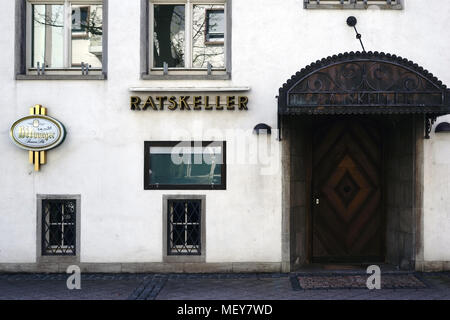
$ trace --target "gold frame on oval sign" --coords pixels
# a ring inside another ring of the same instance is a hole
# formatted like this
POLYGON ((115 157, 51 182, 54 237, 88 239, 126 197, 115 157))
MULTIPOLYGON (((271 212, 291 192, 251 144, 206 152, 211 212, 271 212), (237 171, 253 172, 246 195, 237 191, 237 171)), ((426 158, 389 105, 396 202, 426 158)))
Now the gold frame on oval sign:
POLYGON ((46 163, 46 151, 53 149, 57 147, 64 142, 66 135, 66 131, 64 125, 59 121, 51 117, 47 116, 47 109, 38 104, 30 108, 30 115, 22 118, 14 122, 10 129, 10 136, 14 144, 21 149, 29 151, 29 162, 34 165, 35 172, 40 170, 40 165, 46 163), (15 139, 13 132, 18 123, 23 121, 27 119, 31 119, 34 118, 39 118, 47 120, 55 124, 59 131, 60 135, 56 141, 50 145, 43 148, 36 148, 25 146, 15 139))

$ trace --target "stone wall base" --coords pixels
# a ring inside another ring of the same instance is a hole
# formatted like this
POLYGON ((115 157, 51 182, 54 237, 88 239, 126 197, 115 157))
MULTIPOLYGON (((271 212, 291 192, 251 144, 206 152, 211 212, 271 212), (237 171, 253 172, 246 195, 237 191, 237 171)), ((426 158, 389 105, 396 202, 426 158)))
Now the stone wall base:
MULTIPOLYGON (((291 266, 288 264, 277 262, 270 263, 264 262, 245 262, 223 263, 162 263, 155 262, 151 263, 0 263, 0 273, 65 273, 69 265, 78 265, 82 272, 89 273, 285 273, 290 272, 291 266)), ((431 272, 450 271, 450 261, 416 261, 416 271, 423 272, 431 272)))
POLYGON ((80 267, 82 272, 89 273, 279 273, 282 271, 281 262, 268 263, 264 262, 237 262, 233 263, 40 263, 0 263, 0 273, 65 273, 69 265, 76 265, 80 267))
POLYGON ((450 261, 416 261, 416 271, 425 272, 435 272, 446 271, 450 271, 450 261))

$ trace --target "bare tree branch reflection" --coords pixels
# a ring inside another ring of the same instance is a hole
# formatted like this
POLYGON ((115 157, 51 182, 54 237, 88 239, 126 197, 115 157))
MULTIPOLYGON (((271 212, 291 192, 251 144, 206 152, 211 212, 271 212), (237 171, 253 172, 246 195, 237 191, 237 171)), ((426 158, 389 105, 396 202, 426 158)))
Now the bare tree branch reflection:
MULTIPOLYGON (((36 23, 47 26, 58 28, 64 28, 64 24, 60 21, 64 21, 63 16, 64 11, 63 6, 59 5, 44 5, 45 9, 44 13, 39 12, 38 8, 35 4, 33 12, 33 19, 36 23)), ((86 20, 80 19, 80 24, 79 28, 88 33, 92 35, 103 35, 102 20, 102 14, 98 13, 98 9, 92 6, 91 9, 86 20)), ((72 17, 73 19, 74 13, 73 11, 72 17)))
MULTIPOLYGON (((185 15, 184 5, 154 5, 154 43, 153 48, 154 66, 158 67, 162 67, 165 61, 169 67, 184 67, 185 51, 185 26, 185 15)), ((206 68, 208 62, 214 67, 220 68, 224 66, 224 46, 223 41, 215 43, 207 41, 207 19, 207 11, 212 9, 219 10, 223 10, 223 6, 213 5, 194 5, 193 10, 192 33, 190 41, 192 41, 192 66, 195 68, 206 68)), ((216 28, 220 25, 216 22, 210 21, 210 28, 216 28)))

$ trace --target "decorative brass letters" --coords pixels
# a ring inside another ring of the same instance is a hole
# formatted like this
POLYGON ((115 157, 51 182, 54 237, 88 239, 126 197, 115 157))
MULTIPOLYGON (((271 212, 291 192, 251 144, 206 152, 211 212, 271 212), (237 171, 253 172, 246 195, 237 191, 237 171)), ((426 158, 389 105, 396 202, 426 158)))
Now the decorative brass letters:
POLYGON ((247 96, 217 96, 213 97, 207 96, 181 96, 177 97, 173 96, 154 96, 156 97, 148 96, 145 100, 137 96, 130 96, 130 109, 134 111, 148 110, 159 111, 157 110, 163 111, 166 106, 168 110, 173 111, 177 110, 188 111, 194 110, 196 111, 205 110, 209 111, 214 110, 218 110, 220 111, 225 109, 231 111, 235 110, 246 111, 248 110, 248 106, 249 100, 247 96))

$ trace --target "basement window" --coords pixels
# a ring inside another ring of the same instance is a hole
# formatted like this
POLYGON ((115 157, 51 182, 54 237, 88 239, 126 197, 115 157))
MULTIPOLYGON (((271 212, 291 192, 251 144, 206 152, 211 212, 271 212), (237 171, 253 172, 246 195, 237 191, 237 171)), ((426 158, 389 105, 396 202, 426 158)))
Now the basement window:
POLYGON ((76 256, 77 250, 76 246, 77 240, 77 199, 60 199, 50 198, 41 200, 42 202, 41 212, 42 240, 42 256, 76 256))
POLYGON ((169 238, 168 255, 201 255, 201 199, 181 200, 170 199, 168 202, 168 232, 169 238))
POLYGON ((205 221, 206 195, 163 195, 163 219, 164 223, 163 238, 163 262, 205 262, 206 249, 205 251, 206 231, 205 221))

